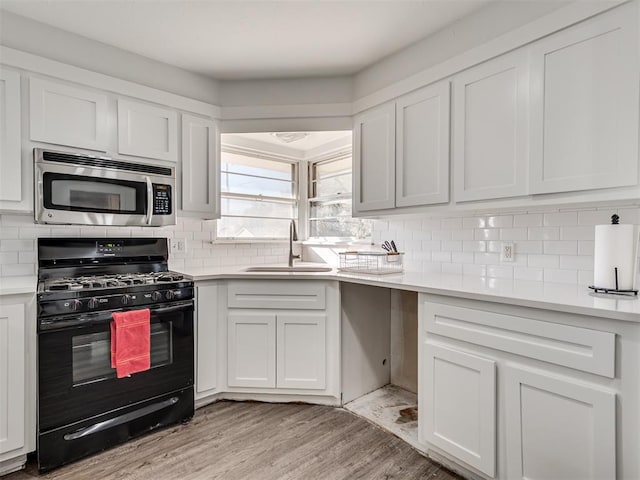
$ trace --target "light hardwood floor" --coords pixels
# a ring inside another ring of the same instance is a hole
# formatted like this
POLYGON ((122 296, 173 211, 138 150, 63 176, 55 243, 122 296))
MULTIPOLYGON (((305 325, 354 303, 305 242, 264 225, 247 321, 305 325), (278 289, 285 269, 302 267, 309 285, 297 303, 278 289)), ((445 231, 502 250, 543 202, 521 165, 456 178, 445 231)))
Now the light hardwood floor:
POLYGON ((459 477, 420 455, 407 444, 352 413, 337 408, 297 404, 275 404, 223 401, 199 409, 191 423, 156 432, 107 451, 39 476, 34 464, 29 464, 26 470, 3 477, 3 480, 31 480, 38 478, 53 480, 170 480, 210 479, 243 480, 387 479, 403 479, 459 480, 459 477))

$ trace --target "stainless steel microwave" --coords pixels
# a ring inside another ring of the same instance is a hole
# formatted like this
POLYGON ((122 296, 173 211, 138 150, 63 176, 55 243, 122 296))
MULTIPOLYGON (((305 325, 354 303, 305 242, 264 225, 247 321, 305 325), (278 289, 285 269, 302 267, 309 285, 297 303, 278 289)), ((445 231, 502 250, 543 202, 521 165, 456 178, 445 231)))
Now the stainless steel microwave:
POLYGON ((175 169, 158 165, 140 164, 87 155, 35 148, 34 152, 35 204, 35 223, 122 226, 153 226, 172 225, 176 223, 175 204, 175 169))

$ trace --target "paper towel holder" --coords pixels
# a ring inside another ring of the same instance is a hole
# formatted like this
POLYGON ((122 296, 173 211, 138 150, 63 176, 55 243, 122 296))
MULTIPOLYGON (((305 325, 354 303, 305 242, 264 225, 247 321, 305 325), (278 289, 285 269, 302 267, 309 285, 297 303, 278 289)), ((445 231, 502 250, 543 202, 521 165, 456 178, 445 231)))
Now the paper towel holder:
MULTIPOLYGON (((632 295, 637 296, 639 292, 635 289, 619 289, 618 272, 618 267, 614 267, 615 289, 594 286, 590 286, 587 288, 594 290, 594 293, 616 294, 619 295, 632 295)), ((619 221, 620 217, 615 212, 611 217, 611 225, 619 225, 619 221)))
POLYGON ((633 295, 637 296, 640 291, 632 289, 628 290, 622 290, 618 288, 618 268, 614 266, 614 273, 616 289, 603 288, 594 286, 590 286, 587 288, 594 290, 594 293, 617 294, 618 295, 633 295))

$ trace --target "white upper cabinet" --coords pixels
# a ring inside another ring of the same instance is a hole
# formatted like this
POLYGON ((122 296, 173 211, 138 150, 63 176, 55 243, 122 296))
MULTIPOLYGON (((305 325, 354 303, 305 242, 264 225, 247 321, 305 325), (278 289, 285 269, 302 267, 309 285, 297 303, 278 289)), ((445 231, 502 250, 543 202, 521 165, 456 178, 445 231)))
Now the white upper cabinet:
POLYGON ((11 204, 21 202, 23 198, 22 185, 21 133, 20 90, 20 73, 0 68, 0 209, 6 207, 11 209, 11 204))
POLYGON ((107 96, 101 93, 46 80, 32 77, 30 81, 30 140, 105 152, 107 148, 107 96))
POLYGON ((176 162, 178 158, 178 116, 176 111, 129 100, 118 99, 118 153, 128 155, 172 161, 176 162))
POLYGON ((445 81, 422 89, 402 97, 396 102, 396 185, 395 206, 400 207, 445 203, 449 201, 449 136, 450 102, 449 82, 445 81))
POLYGON ((486 62, 463 72, 454 78, 454 134, 453 155, 456 201, 485 200, 527 195, 528 139, 528 74, 526 52, 518 51, 486 62))
POLYGON ((392 209, 396 207, 422 206, 449 202, 449 156, 450 88, 447 80, 405 95, 395 101, 376 107, 355 117, 354 130, 354 213, 392 209))
POLYGON ((638 95, 639 87, 638 62, 637 15, 624 8, 618 9, 558 33, 534 44, 531 48, 532 115, 531 130, 532 149, 531 168, 531 193, 549 193, 634 185, 638 184, 638 95))
POLYGON ((219 136, 217 123, 209 119, 183 114, 182 119, 182 210, 187 213, 197 214, 201 218, 210 219, 219 218, 220 214, 219 194, 220 186, 220 159, 219 136))
POLYGON ((353 189, 354 213, 393 208, 395 203, 395 103, 388 103, 365 112, 357 116, 354 120, 354 183, 353 189))

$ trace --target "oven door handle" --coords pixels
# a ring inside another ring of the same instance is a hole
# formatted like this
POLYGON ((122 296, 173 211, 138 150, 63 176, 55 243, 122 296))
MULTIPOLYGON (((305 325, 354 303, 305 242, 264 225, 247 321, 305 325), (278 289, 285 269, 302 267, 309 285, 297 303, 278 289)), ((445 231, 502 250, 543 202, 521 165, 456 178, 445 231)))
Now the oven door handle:
POLYGON ((151 225, 152 220, 153 216, 153 186, 151 178, 149 176, 145 176, 146 183, 147 187, 147 216, 146 221, 147 225, 151 225))
POLYGON ((179 398, 174 396, 166 400, 149 405, 142 408, 92 425, 69 434, 63 436, 64 440, 69 441, 75 440, 131 421, 142 417, 176 404, 179 400, 179 398))
POLYGON ((151 314, 161 314, 191 309, 194 307, 192 303, 187 304, 182 304, 173 306, 154 308, 150 309, 151 314))

